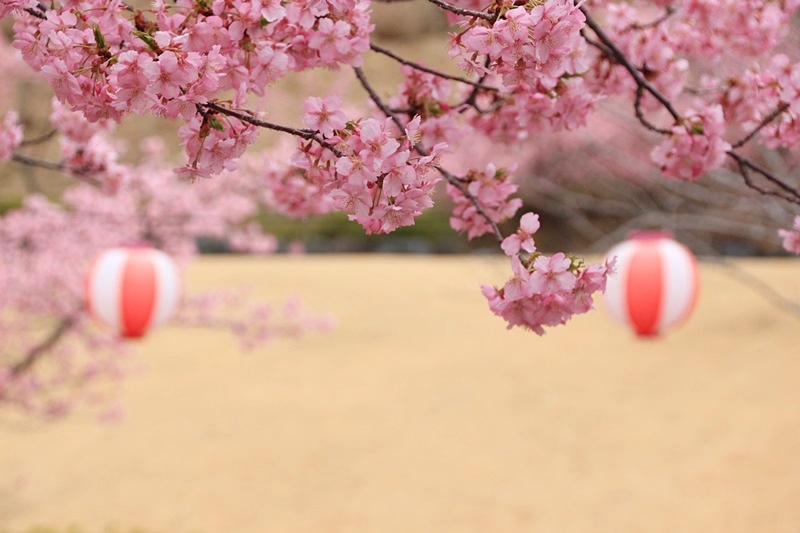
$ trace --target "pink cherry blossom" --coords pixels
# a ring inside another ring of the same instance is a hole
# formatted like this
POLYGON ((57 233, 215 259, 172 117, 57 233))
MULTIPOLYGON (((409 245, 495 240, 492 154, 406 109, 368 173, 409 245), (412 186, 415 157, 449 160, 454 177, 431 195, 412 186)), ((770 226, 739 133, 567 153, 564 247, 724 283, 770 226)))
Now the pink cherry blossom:
POLYGON ((782 229, 778 231, 779 236, 783 239, 783 247, 786 251, 800 256, 800 216, 797 216, 794 220, 793 230, 788 230, 782 229))
POLYGON ((305 103, 306 115, 304 118, 304 124, 309 128, 319 131, 326 137, 332 137, 335 130, 340 130, 345 128, 347 121, 347 117, 341 110, 342 101, 338 95, 331 95, 325 98, 309 97, 305 103))

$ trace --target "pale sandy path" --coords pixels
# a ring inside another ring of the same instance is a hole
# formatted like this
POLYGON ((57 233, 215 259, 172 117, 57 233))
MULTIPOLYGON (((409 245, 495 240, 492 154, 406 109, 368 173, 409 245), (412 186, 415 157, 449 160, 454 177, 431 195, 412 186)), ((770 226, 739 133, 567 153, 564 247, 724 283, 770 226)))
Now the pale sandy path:
MULTIPOLYGON (((486 309, 477 284, 504 278, 504 263, 484 258, 356 257, 279 257, 263 260, 207 258, 191 270, 188 283, 195 288, 251 282, 260 294, 277 298, 298 291, 309 306, 336 314, 340 325, 331 333, 278 342, 247 357, 237 354, 234 341, 219 332, 163 329, 141 345, 141 353, 151 372, 130 380, 124 393, 129 418, 120 425, 100 425, 78 417, 47 426, 0 427, 0 526, 16 530, 36 524, 77 525, 98 533, 106 526, 139 526, 163 533, 420 532, 747 532, 800 532, 800 321, 785 316, 714 267, 704 267, 704 290, 694 319, 681 330, 657 342, 640 342, 598 311, 542 338, 520 331, 509 332, 486 309)), ((743 266, 800 300, 800 262, 787 260, 742 262, 743 266)))

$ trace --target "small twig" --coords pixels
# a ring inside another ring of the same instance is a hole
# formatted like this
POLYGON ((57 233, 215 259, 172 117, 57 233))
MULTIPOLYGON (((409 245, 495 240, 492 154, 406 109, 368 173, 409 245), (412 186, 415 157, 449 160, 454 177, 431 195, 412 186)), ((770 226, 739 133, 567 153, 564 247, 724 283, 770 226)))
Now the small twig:
POLYGON ((644 89, 641 85, 637 85, 634 104, 635 115, 642 125, 643 125, 648 129, 657 133, 666 135, 671 133, 670 130, 660 128, 651 123, 644 115, 641 105, 642 98, 644 89))
POLYGON ((12 156, 12 160, 26 165, 36 167, 62 172, 72 172, 72 170, 67 167, 61 162, 53 162, 29 157, 15 152, 12 156))
POLYGON ((431 74, 438 77, 470 85, 479 90, 483 90, 497 93, 498 89, 460 76, 450 75, 411 61, 401 57, 389 50, 371 42, 370 48, 376 52, 387 56, 402 64, 417 70, 431 74))
POLYGON ((55 171, 71 175, 80 180, 98 187, 101 183, 97 179, 91 178, 87 175, 94 170, 89 167, 75 168, 69 167, 62 162, 55 162, 38 159, 16 153, 12 153, 12 160, 28 166, 41 168, 55 171))
POLYGON ((354 67, 354 71, 357 78, 364 89, 368 94, 370 98, 384 114, 387 118, 391 118, 398 128, 401 133, 405 130, 405 126, 399 119, 395 113, 385 104, 369 82, 363 70, 359 67, 354 67))
POLYGON ((211 110, 229 116, 236 118, 244 122, 254 126, 290 134, 304 139, 316 142, 325 148, 332 151, 338 157, 342 157, 344 154, 329 143, 324 139, 320 137, 318 132, 308 129, 300 129, 273 123, 258 118, 250 112, 242 112, 224 107, 214 102, 209 102, 201 106, 211 110))
POLYGON ((661 24, 670 18, 676 11, 675 7, 669 5, 665 10, 664 14, 652 21, 648 23, 634 23, 628 26, 625 30, 641 30, 651 28, 657 26, 661 24))
POLYGON ((45 142, 49 140, 56 135, 57 131, 56 129, 53 129, 48 132, 44 134, 34 138, 30 139, 26 139, 21 142, 20 146, 26 146, 38 144, 45 142))
MULTIPOLYGON (((457 108, 465 106, 469 106, 475 109, 480 113, 484 113, 484 111, 479 109, 476 101, 479 94, 479 87, 474 86, 472 90, 466 99, 455 107, 457 108)), ((487 70, 491 63, 491 59, 488 55, 484 60, 484 66, 487 70)), ((487 76, 485 73, 479 78, 478 83, 483 84, 483 82, 487 76)))
POLYGON ((494 22, 495 18, 493 15, 480 11, 476 11, 462 8, 445 2, 441 0, 427 0, 431 3, 441 8, 458 15, 474 17, 494 22))
POLYGON ((768 115, 747 135, 732 145, 732 148, 739 148, 754 138, 761 130, 778 117, 789 108, 789 103, 783 103, 774 110, 768 115))

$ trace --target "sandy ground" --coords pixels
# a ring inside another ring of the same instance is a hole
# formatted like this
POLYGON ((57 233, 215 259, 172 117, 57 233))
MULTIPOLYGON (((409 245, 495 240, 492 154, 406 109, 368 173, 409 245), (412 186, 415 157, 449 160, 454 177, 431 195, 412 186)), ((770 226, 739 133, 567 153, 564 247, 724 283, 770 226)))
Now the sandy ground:
MULTIPOLYGON (((124 391, 127 420, 110 426, 77 416, 59 423, 0 425, 0 527, 15 531, 35 525, 79 526, 90 532, 137 526, 156 532, 593 532, 800 532, 800 323, 712 264, 703 266, 703 292, 693 319, 681 329, 657 341, 639 341, 599 310, 541 338, 521 331, 507 332, 501 320, 489 314, 477 284, 502 281, 507 267, 495 258, 357 257, 277 257, 263 260, 206 258, 189 271, 188 286, 198 288, 252 283, 257 293, 277 301, 299 292, 308 306, 338 317, 335 331, 275 343, 250 355, 239 355, 234 340, 220 332, 163 328, 141 344, 140 354, 151 370, 128 381, 124 391)), ((792 298, 800 300, 799 261, 747 261, 736 263, 792 298)))

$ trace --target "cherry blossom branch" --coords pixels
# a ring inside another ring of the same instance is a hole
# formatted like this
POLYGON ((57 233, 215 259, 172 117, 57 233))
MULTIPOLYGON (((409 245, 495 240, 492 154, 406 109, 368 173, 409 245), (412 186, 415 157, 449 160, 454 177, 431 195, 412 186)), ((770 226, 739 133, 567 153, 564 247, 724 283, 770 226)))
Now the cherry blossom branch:
MULTIPOLYGON (((475 206, 476 210, 487 222, 490 226, 498 242, 502 242, 505 237, 494 220, 489 215, 478 200, 468 189, 463 180, 460 179, 442 167, 437 164, 436 168, 440 173, 449 183, 455 187, 475 206)), ((354 71, 360 83, 371 99, 380 110, 397 125, 400 131, 404 131, 405 127, 396 115, 382 100, 371 85, 361 67, 354 67, 354 71)), ((414 143, 414 149, 423 157, 430 154, 420 143, 414 143)))
POLYGON ((446 79, 470 85, 477 89, 492 92, 498 92, 497 88, 483 84, 478 81, 474 81, 460 76, 451 75, 437 70, 426 67, 420 64, 401 57, 387 49, 373 43, 370 43, 371 50, 389 57, 402 64, 423 72, 424 72, 446 79))
POLYGON ((592 30, 604 46, 603 50, 620 65, 628 71, 637 84, 657 99, 673 118, 677 124, 682 118, 669 99, 665 96, 643 76, 641 72, 631 61, 626 55, 602 29, 583 6, 578 9, 580 9, 586 19, 586 23, 592 30))
POLYGON ((648 129, 654 132, 665 135, 669 134, 671 130, 660 128, 649 121, 644 115, 644 113, 641 107, 641 102, 644 90, 643 86, 637 84, 637 87, 634 104, 635 115, 639 122, 648 129))
POLYGON ((739 148, 754 138, 761 130, 778 117, 789 108, 789 103, 783 103, 768 115, 747 135, 732 145, 732 148, 739 148))
POLYGON ((225 115, 230 116, 257 127, 268 129, 293 135, 308 140, 313 141, 330 150, 339 157, 342 157, 344 154, 319 136, 318 132, 308 129, 300 129, 273 123, 258 118, 251 112, 243 112, 227 108, 213 102, 202 104, 202 107, 225 115))
MULTIPOLYGON (((647 80, 626 55, 600 27, 582 5, 580 9, 586 18, 586 23, 599 38, 607 54, 629 72, 637 85, 637 93, 635 102, 636 118, 648 129, 664 134, 669 134, 668 130, 657 128, 643 117, 640 107, 641 94, 644 89, 655 97, 678 123, 682 122, 682 118, 670 101, 647 80)), ((769 171, 732 150, 726 151, 726 155, 734 159, 747 186, 760 193, 775 196, 800 206, 800 192, 788 185, 769 171), (765 189, 755 184, 751 177, 751 170, 761 175, 767 180, 784 192, 765 189)), ((740 147, 753 138, 759 131, 782 113, 788 106, 784 104, 768 115, 753 131, 738 142, 732 148, 740 147)))
POLYGON ((37 18, 44 19, 46 19, 44 12, 36 10, 37 9, 31 8, 25 8, 24 11, 33 16, 37 18))
POLYGON ((28 166, 41 168, 55 171, 74 176, 80 180, 98 187, 101 183, 97 180, 89 177, 86 175, 93 170, 87 167, 75 168, 69 167, 62 162, 59 163, 50 161, 42 160, 16 153, 12 153, 12 160, 28 166))
MULTIPOLYGON (((402 133, 405 129, 405 127, 394 112, 385 104, 371 85, 362 69, 359 67, 354 67, 353 69, 358 80, 373 102, 384 114, 388 118, 392 120, 402 133)), ((414 147, 420 153, 418 142, 414 147)), ((424 153, 423 156, 428 154, 424 153)))
POLYGON ((445 10, 458 15, 475 17, 494 22, 495 18, 493 15, 480 11, 476 11, 459 7, 445 2, 441 0, 427 0, 431 3, 445 10))

